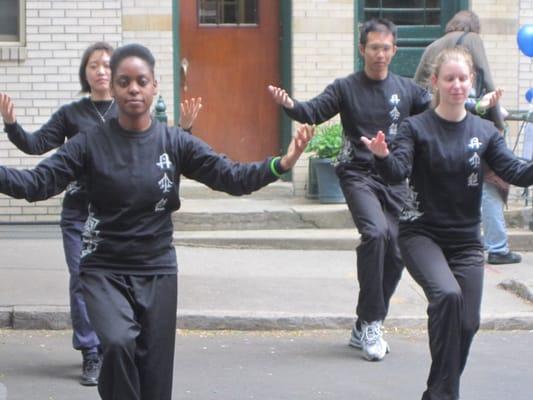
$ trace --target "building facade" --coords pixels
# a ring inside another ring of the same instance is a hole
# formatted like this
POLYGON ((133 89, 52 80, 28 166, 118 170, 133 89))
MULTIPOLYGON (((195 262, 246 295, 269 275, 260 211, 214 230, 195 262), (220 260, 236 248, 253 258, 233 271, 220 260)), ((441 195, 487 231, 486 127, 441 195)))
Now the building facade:
MULTIPOLYGON (((157 61, 156 76, 160 83, 160 92, 166 103, 170 124, 175 121, 180 99, 193 95, 202 95, 207 106, 200 117, 199 126, 216 133, 204 139, 214 141, 214 149, 224 151, 229 132, 218 132, 220 126, 237 126, 244 116, 238 113, 244 108, 234 99, 247 96, 233 93, 235 84, 231 88, 214 86, 225 79, 210 79, 209 66, 187 59, 190 48, 184 40, 184 18, 190 18, 185 2, 199 5, 191 11, 197 12, 211 35, 229 35, 232 30, 253 31, 254 26, 266 21, 266 11, 257 7, 257 21, 245 5, 256 2, 243 1, 243 20, 233 20, 223 1, 163 0, 156 2, 148 0, 94 0, 11 0, 9 11, 0 10, 5 16, 1 22, 18 21, 18 29, 10 24, 6 32, 0 32, 0 91, 8 93, 15 101, 18 121, 29 131, 40 127, 60 105, 77 99, 79 95, 78 70, 81 52, 92 43, 103 39, 115 46, 132 42, 142 43, 153 51, 157 61), (207 96, 192 89, 184 90, 184 81, 188 79, 193 85, 195 73, 210 84, 202 89, 207 92, 212 87, 230 101, 213 104, 209 102, 215 91, 207 96), (180 68, 189 63, 191 77, 186 79, 187 68, 180 68)), ((279 37, 273 82, 287 87, 295 98, 303 100, 313 97, 335 78, 349 74, 360 67, 357 51, 357 23, 379 9, 380 1, 334 0, 257 0, 258 4, 276 4, 279 30, 273 33, 279 37)), ((529 108, 523 93, 533 85, 533 67, 530 58, 520 53, 516 43, 516 35, 520 26, 533 23, 533 1, 525 0, 478 0, 434 1, 426 0, 425 16, 435 12, 450 16, 459 9, 470 8, 480 16, 483 37, 495 82, 505 90, 503 105, 510 110, 529 108)), ((230 140, 228 149, 242 146, 249 154, 261 154, 262 150, 282 149, 289 140, 293 124, 268 105, 250 115, 259 131, 269 120, 276 119, 275 133, 230 140), (269 135, 277 135, 272 142, 261 142, 258 150, 251 143, 269 135)), ((0 195, 0 222, 50 222, 59 220, 61 195, 49 200, 32 204, 0 195)), ((441 30, 417 27, 401 30, 400 35, 406 49, 400 59, 402 65, 416 65, 416 56, 427 42, 441 35, 441 30), (406 48, 415 46, 414 56, 406 48)), ((22 154, 8 141, 6 135, 0 135, 0 164, 23 168, 34 166, 41 158, 22 154)), ((307 160, 304 156, 294 169, 292 178, 296 196, 304 196, 307 176, 307 160)), ((267 72, 257 69, 250 80, 262 89, 253 95, 254 100, 264 96, 267 80, 259 79, 267 72)), ((239 71, 238 77, 245 81, 250 73, 240 71, 246 66, 242 63, 232 69, 239 71)), ((245 59, 227 50, 221 52, 228 59, 245 59)), ((518 129, 516 123, 511 125, 511 142, 518 129)), ((206 49, 205 53, 217 53, 216 49, 206 49)), ((517 192, 513 197, 515 202, 520 203, 517 192)))

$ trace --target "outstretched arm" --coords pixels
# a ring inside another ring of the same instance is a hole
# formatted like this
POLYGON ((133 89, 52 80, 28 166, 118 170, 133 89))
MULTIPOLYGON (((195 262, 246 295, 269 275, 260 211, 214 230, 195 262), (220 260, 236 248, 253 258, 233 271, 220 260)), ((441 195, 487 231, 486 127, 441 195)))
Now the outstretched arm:
POLYGON ((213 189, 236 195, 248 194, 261 188, 277 180, 294 165, 306 147, 314 132, 314 126, 303 125, 299 127, 289 146, 287 153, 282 157, 271 157, 259 162, 244 163, 233 161, 221 154, 217 154, 204 142, 195 136, 183 134, 175 135, 177 142, 177 158, 180 162, 180 172, 185 176, 203 183, 213 189))
POLYGON ((4 93, 0 93, 0 113, 2 117, 5 124, 14 124, 16 121, 16 116, 14 108, 14 104, 12 100, 8 95, 4 93))
POLYGON ((67 132, 63 108, 53 114, 48 122, 39 129, 33 133, 27 132, 17 123, 16 116, 14 109, 14 104, 10 96, 4 93, 0 93, 0 111, 5 125, 4 130, 8 135, 9 140, 20 150, 28 154, 39 155, 58 147, 64 143, 67 132))
POLYGON ((23 198, 30 202, 44 200, 62 192, 67 186, 71 182, 81 176, 85 163, 85 157, 86 139, 85 134, 81 133, 70 140, 56 152, 49 157, 44 159, 34 168, 25 170, 0 166, 0 192, 15 198, 23 198))
POLYGON ((281 88, 270 85, 269 84, 268 89, 276 103, 288 109, 292 109, 294 106, 294 102, 285 90, 281 88))
POLYGON ((190 100, 186 100, 180 104, 180 110, 179 125, 185 130, 190 131, 202 107, 202 97, 192 98, 190 100))

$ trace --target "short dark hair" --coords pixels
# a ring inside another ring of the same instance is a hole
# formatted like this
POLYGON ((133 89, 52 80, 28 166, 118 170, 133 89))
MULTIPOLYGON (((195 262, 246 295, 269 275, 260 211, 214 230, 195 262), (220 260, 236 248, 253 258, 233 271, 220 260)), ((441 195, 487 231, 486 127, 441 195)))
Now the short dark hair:
POLYGON ((368 33, 373 32, 378 32, 389 33, 393 35, 393 44, 396 45, 397 33, 397 28, 394 23, 387 19, 383 18, 373 18, 361 24, 359 31, 360 31, 359 42, 363 47, 366 46, 368 35, 368 33))
POLYGON ((89 60, 92 55, 95 51, 104 51, 111 56, 113 53, 113 47, 109 43, 105 42, 96 42, 87 48, 82 55, 79 70, 79 78, 81 89, 81 93, 90 93, 91 89, 86 76, 86 68, 89 60))
POLYGON ((480 33, 481 26, 479 18, 476 13, 468 10, 463 10, 455 14, 452 18, 447 24, 445 29, 445 33, 457 31, 468 32, 480 33))
POLYGON ((153 55, 150 50, 146 47, 140 44, 132 43, 120 47, 115 50, 110 60, 111 76, 113 80, 113 78, 119 65, 125 58, 132 57, 137 57, 143 60, 147 63, 153 75, 154 74, 155 64, 155 59, 153 55))

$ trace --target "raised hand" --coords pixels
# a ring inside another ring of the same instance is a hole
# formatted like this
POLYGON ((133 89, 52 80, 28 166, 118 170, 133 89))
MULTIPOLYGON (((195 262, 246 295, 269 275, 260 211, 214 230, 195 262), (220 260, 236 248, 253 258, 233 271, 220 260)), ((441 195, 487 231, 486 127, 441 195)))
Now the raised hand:
POLYGON ((291 109, 294 107, 294 101, 292 100, 284 89, 270 85, 269 84, 268 89, 276 103, 286 108, 291 109))
POLYGON ((478 101, 476 106, 476 110, 478 113, 481 112, 486 111, 491 108, 495 106, 501 98, 503 94, 503 89, 499 88, 494 91, 490 92, 486 94, 478 101))
POLYGON ((389 152, 387 144, 385 140, 385 135, 382 131, 378 131, 378 132, 375 138, 369 139, 363 136, 362 135, 361 140, 374 155, 380 158, 384 158, 388 156, 389 152))
POLYGON ((183 129, 188 130, 191 128, 198 115, 198 114, 202 107, 202 97, 192 98, 190 100, 186 100, 180 104, 180 111, 181 109, 179 120, 179 124, 183 129))
POLYGON ((288 148, 287 154, 282 157, 280 161, 281 166, 284 170, 288 170, 292 168, 305 149, 308 143, 314 135, 316 127, 304 124, 299 127, 288 148))
POLYGON ((4 93, 0 93, 0 113, 5 123, 12 124, 16 122, 16 117, 14 109, 14 104, 11 99, 8 95, 4 93))

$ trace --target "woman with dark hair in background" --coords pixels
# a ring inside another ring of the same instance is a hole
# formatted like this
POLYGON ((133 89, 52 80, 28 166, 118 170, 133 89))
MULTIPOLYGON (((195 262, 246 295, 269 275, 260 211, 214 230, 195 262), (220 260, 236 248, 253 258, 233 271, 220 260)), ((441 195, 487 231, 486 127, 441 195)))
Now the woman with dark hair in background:
MULTIPOLYGON (((88 47, 82 55, 79 70, 80 92, 88 95, 76 101, 62 106, 50 117, 49 121, 36 131, 29 133, 17 122, 14 103, 6 93, 0 93, 0 112, 4 121, 4 129, 10 141, 26 154, 40 155, 58 147, 81 131, 86 131, 95 126, 101 126, 109 119, 117 116, 117 108, 110 91, 110 58, 113 52, 112 46, 105 42, 97 42, 88 47)), ((82 245, 82 231, 88 216, 88 202, 84 181, 72 181, 67 187, 63 201, 60 224, 63 238, 64 251, 70 277, 69 289, 70 297, 70 308, 73 330, 73 348, 82 352, 83 359, 80 383, 87 386, 97 385, 101 361, 99 350, 100 343, 90 321, 82 293, 79 272, 80 253, 82 245)), ((185 129, 189 130, 201 106, 200 99, 193 99, 182 105, 182 114, 180 122, 185 129)))

